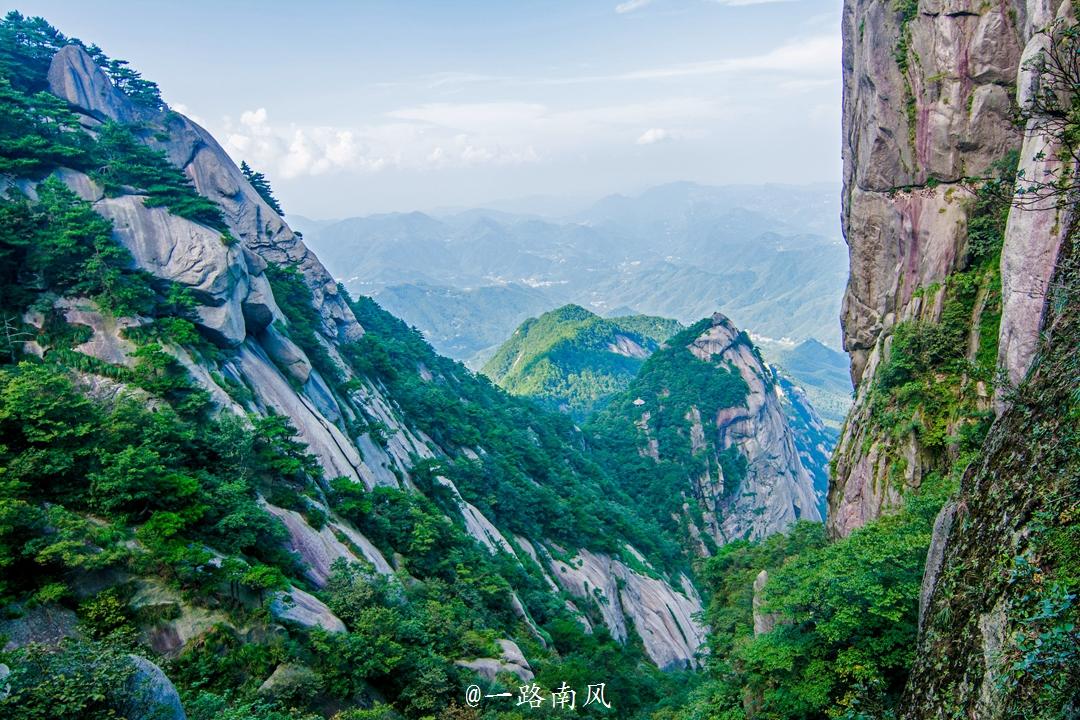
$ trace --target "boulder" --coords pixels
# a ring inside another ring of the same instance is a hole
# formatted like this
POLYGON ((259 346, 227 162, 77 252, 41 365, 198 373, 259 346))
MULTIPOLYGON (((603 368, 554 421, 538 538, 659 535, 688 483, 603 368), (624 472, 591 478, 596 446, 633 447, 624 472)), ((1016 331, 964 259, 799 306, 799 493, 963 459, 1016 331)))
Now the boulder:
POLYGON ((273 672, 259 687, 257 691, 259 695, 286 703, 300 701, 311 698, 319 691, 320 678, 317 673, 306 666, 298 664, 286 663, 277 666, 273 672))
POLYGON ((296 587, 290 587, 289 591, 276 593, 270 604, 270 613, 277 619, 295 622, 306 627, 319 627, 331 633, 341 633, 346 631, 346 625, 324 603, 314 596, 296 587))
POLYGON ((121 714, 129 720, 186 720, 186 715, 181 704, 178 692, 159 666, 142 657, 131 654, 130 659, 135 669, 128 681, 126 700, 121 714))
POLYGON ((116 120, 122 122, 131 122, 139 119, 140 113, 127 97, 113 85, 108 77, 83 48, 76 45, 66 45, 53 56, 48 73, 49 91, 79 109, 99 120, 116 120))
POLYGON ((257 336, 259 343, 277 366, 287 373, 301 385, 307 382, 312 370, 311 364, 305 353, 288 337, 274 326, 270 326, 257 336))

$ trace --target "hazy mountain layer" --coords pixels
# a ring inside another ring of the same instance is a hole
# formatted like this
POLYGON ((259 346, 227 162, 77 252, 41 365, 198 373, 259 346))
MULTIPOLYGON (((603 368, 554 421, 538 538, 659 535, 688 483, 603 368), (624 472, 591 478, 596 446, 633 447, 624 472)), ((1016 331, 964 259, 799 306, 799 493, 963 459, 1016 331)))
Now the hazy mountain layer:
POLYGON ((493 346, 522 320, 526 303, 534 314, 572 302, 605 316, 619 306, 688 323, 719 310, 759 336, 800 340, 812 337, 839 348, 839 301, 845 273, 846 250, 833 227, 837 211, 834 190, 826 186, 703 187, 687 182, 652 189, 634 198, 612 195, 572 218, 548 219, 478 209, 435 217, 419 213, 375 215, 325 224, 310 224, 306 239, 350 290, 373 295, 430 338, 438 349, 465 361, 493 346), (453 323, 463 317, 475 320, 457 330, 453 323), (503 305, 500 300, 509 297, 518 301, 503 305), (508 286, 501 294, 491 286, 508 286))

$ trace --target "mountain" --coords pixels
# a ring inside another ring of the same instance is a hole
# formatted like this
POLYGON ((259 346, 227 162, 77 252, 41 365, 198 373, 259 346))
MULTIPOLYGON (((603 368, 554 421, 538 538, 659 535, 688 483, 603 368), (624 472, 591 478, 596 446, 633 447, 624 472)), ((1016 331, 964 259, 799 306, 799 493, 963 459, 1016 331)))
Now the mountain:
MULTIPOLYGON (((605 682, 620 690, 620 715, 635 716, 676 692, 680 676, 660 672, 698 667, 705 634, 689 558, 615 473, 588 453, 588 440, 570 419, 508 395, 432 349, 421 336, 366 297, 352 298, 204 129, 165 105, 156 86, 94 46, 70 40, 43 21, 11 13, 0 24, 0 169, 5 177, 0 205, 0 313, 5 327, 0 365, 0 633, 7 639, 0 665, 0 716, 16 718, 64 717, 197 718, 427 717, 454 710, 472 683, 496 693, 536 679, 544 684, 605 682)), ((384 245, 386 261, 402 259, 384 245)))
POLYGON ((805 393, 814 407, 830 427, 838 431, 852 404, 852 388, 847 357, 813 339, 806 340, 794 346, 757 339, 756 343, 770 361, 780 367, 795 380, 805 393))
MULTIPOLYGON (((699 555, 713 555, 721 545, 739 539, 758 539, 788 527, 798 519, 819 520, 825 488, 804 465, 781 398, 777 378, 762 360, 747 335, 718 313, 671 337, 663 348, 651 355, 625 390, 616 396, 586 426, 601 455, 620 461, 625 484, 637 488, 638 496, 659 524, 681 534, 699 555)), ((789 400, 814 415, 801 397, 789 393, 789 400)))
MULTIPOLYGON (((528 397, 582 419, 599 410, 602 415, 589 418, 589 432, 602 427, 601 437, 623 436, 610 460, 635 454, 652 457, 670 473, 689 477, 680 488, 661 484, 649 506, 664 507, 688 498, 707 499, 707 517, 698 513, 683 524, 669 522, 676 513, 661 512, 656 519, 689 543, 693 553, 709 554, 741 533, 747 518, 761 513, 761 507, 718 502, 718 498, 733 498, 741 494, 740 473, 752 475, 758 487, 744 492, 758 503, 770 503, 787 490, 787 478, 774 485, 774 476, 789 471, 800 477, 803 469, 811 475, 819 518, 824 516, 829 460, 839 434, 818 415, 802 382, 763 361, 754 345, 720 314, 696 324, 698 341, 674 321, 642 315, 603 319, 578 306, 569 305, 523 323, 484 367, 483 373, 512 394, 528 397), (649 424, 641 387, 658 388, 660 397, 667 398, 675 385, 708 398, 719 392, 730 404, 703 409, 723 429, 716 441, 727 455, 713 454, 718 469, 726 461, 730 484, 724 489, 724 478, 709 479, 709 466, 700 466, 705 432, 700 407, 674 403, 677 410, 669 411, 667 399, 661 403, 665 412, 685 413, 681 420, 658 419, 659 426, 684 425, 677 434, 694 438, 692 451, 666 446, 663 459, 647 430, 649 424), (734 334, 738 341, 710 362, 697 362, 708 325, 710 332, 734 334), (744 382, 753 389, 750 400, 739 393, 724 394, 731 367, 738 367, 744 382), (739 415, 748 403, 760 417, 750 428, 731 424, 730 414, 739 415), (731 439, 740 433, 753 438, 755 449, 749 452, 731 439), (609 404, 625 406, 620 429, 614 419, 609 404), (715 527, 717 516, 729 524, 728 531, 715 527), (774 426, 778 407, 783 415, 782 427, 774 426), (711 523, 706 540, 702 540, 701 528, 711 523), (694 412, 700 419, 689 423, 694 412), (724 371, 716 366, 728 362, 724 371)), ((827 367, 836 353, 816 343, 792 350, 793 365, 814 381, 830 380, 827 367)), ((655 469, 621 461, 620 475, 627 487, 647 487, 655 469)), ((796 513, 746 534, 761 538, 801 516, 803 506, 796 513)))
POLYGON ((568 305, 522 323, 484 366, 481 372, 509 393, 533 398, 556 409, 582 418, 604 403, 610 396, 626 387, 649 355, 681 327, 676 321, 639 315, 604 319, 576 305, 568 305))
POLYGON ((454 358, 468 360, 498 343, 480 347, 483 338, 502 338, 523 319, 518 305, 503 307, 485 302, 493 287, 530 288, 547 303, 532 310, 533 315, 573 302, 604 316, 620 306, 689 323, 718 309, 759 336, 800 341, 812 337, 839 347, 838 309, 845 275, 846 250, 834 227, 838 211, 835 189, 828 186, 750 186, 708 187, 686 182, 650 189, 635 197, 611 196, 567 218, 554 219, 482 209, 443 213, 436 217, 420 213, 387 214, 343 220, 307 231, 305 238, 351 291, 379 298, 454 358), (452 316, 480 319, 459 330, 440 322, 444 297, 456 306, 452 316), (416 293, 411 285, 423 285, 428 292, 416 293))

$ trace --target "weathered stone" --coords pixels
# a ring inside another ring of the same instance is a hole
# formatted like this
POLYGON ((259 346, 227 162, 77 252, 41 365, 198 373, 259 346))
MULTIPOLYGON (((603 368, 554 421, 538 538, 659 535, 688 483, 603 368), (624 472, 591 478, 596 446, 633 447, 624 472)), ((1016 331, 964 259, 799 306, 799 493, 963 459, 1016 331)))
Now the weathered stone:
POLYGON ((258 337, 258 341, 271 359, 281 368, 294 378, 300 384, 307 382, 312 370, 311 364, 304 352, 284 334, 271 325, 265 329, 258 337))
POLYGON ((957 505, 953 502, 948 502, 940 510, 935 520, 921 585, 919 600, 919 627, 923 626, 926 611, 943 563, 946 545, 956 515, 957 505))
POLYGON ((164 207, 145 207, 142 196, 124 195, 103 200, 95 205, 95 209, 113 222, 115 238, 130 251, 138 267, 154 275, 177 283, 190 289, 199 303, 196 309, 202 326, 225 344, 235 345, 243 341, 246 331, 240 304, 248 290, 247 272, 240 249, 226 244, 221 232, 172 214, 164 207))
POLYGON ((317 693, 321 682, 318 673, 303 665, 289 663, 278 665, 273 672, 259 687, 257 691, 260 695, 284 702, 301 701, 309 698, 317 693))
POLYGON ((290 548, 300 556, 304 563, 308 578, 319 587, 325 585, 329 577, 332 563, 339 558, 352 562, 366 561, 379 573, 390 575, 394 571, 379 551, 363 536, 346 526, 328 524, 317 531, 308 524, 300 513, 264 503, 264 507, 284 523, 290 534, 290 548), (343 535, 350 545, 343 543, 335 532, 343 535))
POLYGON ((93 332, 89 340, 74 347, 74 350, 99 359, 109 364, 130 366, 134 364, 129 356, 136 349, 134 343, 124 337, 124 331, 142 324, 137 318, 125 317, 116 317, 101 312, 94 301, 87 298, 59 298, 53 306, 63 313, 65 320, 71 324, 89 327, 93 332))
POLYGON ((23 607, 10 609, 22 613, 16 617, 0 619, 0 637, 7 638, 2 650, 7 651, 34 643, 53 647, 66 638, 79 637, 78 620, 74 612, 63 607, 49 604, 27 608, 23 607))
POLYGON ((495 681, 499 673, 509 673, 517 676, 521 682, 531 682, 535 677, 532 671, 524 667, 514 664, 503 662, 495 658, 479 658, 471 660, 458 660, 455 664, 473 671, 489 682, 495 681))
POLYGON ((105 73, 83 49, 75 44, 62 47, 53 57, 48 74, 49 90, 55 95, 100 120, 110 119, 125 122, 131 122, 139 118, 139 113, 128 98, 114 87, 105 73))
POLYGON ((249 299, 243 301, 241 305, 246 329, 248 334, 256 336, 270 326, 274 319, 274 314, 269 305, 264 302, 252 302, 249 295, 249 299))
POLYGON ((747 462, 747 471, 737 491, 724 486, 724 477, 706 475, 699 479, 692 495, 703 498, 707 508, 705 528, 719 544, 739 538, 760 538, 785 529, 799 519, 821 520, 813 478, 803 465, 795 444, 795 439, 776 391, 774 374, 741 336, 737 328, 723 315, 715 314, 710 327, 690 344, 689 351, 703 361, 733 368, 745 381, 749 391, 743 406, 721 409, 715 418, 702 419, 697 408, 691 411, 691 445, 699 450, 705 447, 705 433, 714 434, 716 448, 735 447, 747 462))
POLYGON ((276 593, 270 604, 270 612, 277 619, 295 622, 306 627, 319 627, 331 633, 339 633, 347 631, 345 625, 322 601, 301 589, 294 587, 290 587, 289 591, 276 593))
POLYGON ((131 655, 129 657, 135 669, 129 679, 122 715, 130 720, 186 720, 186 715, 184 711, 176 688, 159 667, 148 660, 139 656, 131 655))
POLYGON ((754 636, 771 632, 777 623, 777 616, 773 613, 766 613, 761 610, 764 605, 764 590, 768 581, 768 574, 767 570, 761 570, 754 580, 753 587, 752 610, 754 636))
POLYGON ((594 604, 612 636, 621 642, 627 640, 627 620, 631 621, 643 643, 647 654, 660 668, 694 667, 697 663, 696 654, 704 640, 704 631, 694 617, 701 611, 701 600, 688 582, 682 582, 682 592, 677 591, 667 582, 635 572, 623 563, 606 555, 581 549, 570 564, 550 558, 551 575, 565 591, 577 598, 594 604))
MULTIPOLYGON (((1034 197, 1020 198, 1024 209, 1014 209, 1009 215, 1001 256, 1002 312, 1000 327, 998 365, 1005 370, 1010 385, 1017 385, 1027 374, 1038 346, 1050 280, 1056 266, 1060 247, 1073 219, 1074 206, 1061 207, 1056 196, 1036 193, 1034 197)), ((1055 183, 1064 170, 1057 143, 1040 130, 1038 118, 1032 118, 1025 131, 1019 166, 1023 179, 1019 184, 1055 183)), ((1017 80, 1019 101, 1028 107, 1043 83, 1034 61, 1049 47, 1049 39, 1044 33, 1032 37, 1025 49, 1017 80)), ((994 404, 999 415, 1005 407, 1004 395, 1000 388, 994 404)), ((1061 17, 1071 20, 1072 6, 1069 2, 1061 2, 1061 17)))

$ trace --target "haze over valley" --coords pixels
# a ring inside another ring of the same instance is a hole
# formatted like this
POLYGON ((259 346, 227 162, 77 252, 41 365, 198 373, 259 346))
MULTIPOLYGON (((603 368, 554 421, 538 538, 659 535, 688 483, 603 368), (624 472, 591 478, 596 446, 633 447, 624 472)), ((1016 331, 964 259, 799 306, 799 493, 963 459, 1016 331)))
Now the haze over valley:
POLYGON ((673 318, 687 325, 720 310, 763 342, 791 346, 812 338, 839 351, 839 305, 846 279, 846 249, 839 234, 839 193, 835 185, 786 186, 782 185, 708 187, 690 183, 670 183, 631 196, 611 195, 563 217, 480 209, 435 213, 385 214, 327 222, 290 218, 332 272, 350 291, 375 297, 384 307, 421 330, 436 349, 477 369, 522 320, 571 302, 604 316, 644 314, 673 318))

